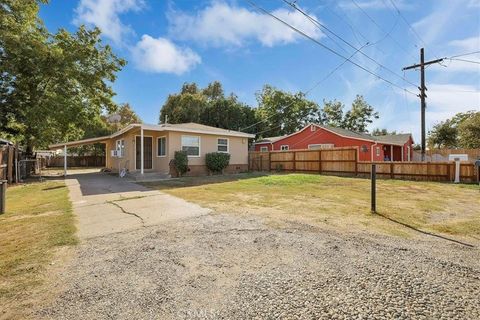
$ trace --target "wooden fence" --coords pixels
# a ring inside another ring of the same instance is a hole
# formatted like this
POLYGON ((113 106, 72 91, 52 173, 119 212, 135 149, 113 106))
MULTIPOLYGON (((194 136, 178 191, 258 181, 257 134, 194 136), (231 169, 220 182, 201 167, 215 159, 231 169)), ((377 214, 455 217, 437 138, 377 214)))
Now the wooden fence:
MULTIPOLYGON (((426 160, 433 162, 443 162, 448 161, 449 154, 464 154, 468 155, 469 162, 474 162, 478 159, 480 159, 480 149, 431 149, 426 151, 426 160)), ((413 159, 420 161, 421 157, 421 151, 414 151, 413 159)))
MULTIPOLYGON (((67 156, 67 167, 105 167, 105 156, 67 156)), ((64 167, 64 156, 56 156, 54 157, 46 158, 46 167, 64 167)))
MULTIPOLYGON (((436 181, 453 181, 455 172, 455 162, 372 162, 358 161, 358 150, 355 148, 331 148, 333 149, 257 152, 249 152, 249 170, 254 171, 273 171, 306 172, 315 172, 321 174, 328 174, 348 176, 369 176, 371 168, 371 164, 377 164, 377 175, 383 178, 417 180, 436 181)), ((478 182, 479 174, 471 162, 461 163, 460 170, 460 178, 462 182, 478 182)))
POLYGON ((17 149, 13 146, 0 146, 0 180, 6 180, 10 183, 17 182, 17 179, 15 167, 16 158, 19 158, 19 153, 17 149))

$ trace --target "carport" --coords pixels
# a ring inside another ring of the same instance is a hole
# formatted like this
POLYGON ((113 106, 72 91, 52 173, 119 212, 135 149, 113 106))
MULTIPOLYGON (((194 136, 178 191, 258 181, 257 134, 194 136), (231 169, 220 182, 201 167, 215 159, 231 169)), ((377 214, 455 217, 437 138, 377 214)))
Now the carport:
MULTIPOLYGON (((100 143, 106 144, 110 136, 104 136, 100 137, 92 138, 80 140, 55 144, 49 146, 49 149, 54 150, 63 149, 64 153, 64 176, 67 176, 67 163, 68 165, 67 159, 67 155, 68 147, 76 147, 100 143)), ((105 148, 105 152, 106 162, 108 155, 107 148, 105 148)))

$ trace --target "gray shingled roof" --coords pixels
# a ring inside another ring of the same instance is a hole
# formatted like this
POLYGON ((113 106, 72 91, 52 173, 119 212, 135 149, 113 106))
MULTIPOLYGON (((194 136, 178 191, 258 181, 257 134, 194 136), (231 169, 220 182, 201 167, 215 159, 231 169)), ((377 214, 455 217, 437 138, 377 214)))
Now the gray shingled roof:
POLYGON ((375 136, 373 137, 376 141, 384 143, 399 144, 403 145, 404 144, 407 142, 411 135, 412 134, 407 133, 405 134, 388 135, 380 136, 375 136))
MULTIPOLYGON (((402 145, 406 143, 411 135, 410 133, 402 134, 391 135, 377 136, 373 136, 369 134, 356 132, 341 128, 322 125, 316 125, 319 127, 324 128, 337 134, 343 136, 357 139, 361 139, 373 141, 388 144, 402 145)), ((273 143, 287 137, 287 135, 283 135, 285 136, 267 137, 255 142, 256 143, 273 143)))
POLYGON ((267 137, 257 141, 254 143, 273 143, 286 137, 288 135, 282 135, 284 136, 267 137))

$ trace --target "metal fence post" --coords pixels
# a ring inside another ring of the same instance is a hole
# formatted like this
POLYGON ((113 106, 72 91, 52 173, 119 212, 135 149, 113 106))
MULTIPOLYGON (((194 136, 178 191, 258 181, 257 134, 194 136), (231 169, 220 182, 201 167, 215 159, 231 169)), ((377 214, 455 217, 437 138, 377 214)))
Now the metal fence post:
POLYGON ((372 164, 371 169, 371 211, 372 213, 376 213, 376 165, 374 164, 372 164))
POLYGON ((5 213, 6 209, 6 194, 7 184, 7 180, 0 180, 0 214, 1 214, 5 213))

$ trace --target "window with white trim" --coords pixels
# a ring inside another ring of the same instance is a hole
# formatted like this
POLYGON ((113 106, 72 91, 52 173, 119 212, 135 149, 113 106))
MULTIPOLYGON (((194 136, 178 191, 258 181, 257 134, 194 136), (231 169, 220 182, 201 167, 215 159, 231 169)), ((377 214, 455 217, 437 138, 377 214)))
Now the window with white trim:
POLYGON ((327 149, 334 148, 334 144, 309 144, 308 147, 309 150, 314 150, 327 149))
POLYGON ((289 150, 289 145, 281 145, 280 151, 281 149, 281 151, 285 151, 289 150))
POLYGON ((218 152, 227 153, 229 152, 229 142, 228 138, 218 138, 217 141, 217 150, 218 152))
POLYGON ((157 155, 158 157, 162 157, 166 156, 166 137, 160 137, 158 138, 157 139, 157 155))
POLYGON ((268 147, 266 146, 261 146, 260 149, 261 152, 267 152, 268 151, 268 147))
POLYGON ((200 136, 182 136, 181 139, 181 145, 182 151, 186 151, 188 156, 192 156, 196 157, 200 156, 200 136))
POLYGON ((116 149, 117 157, 122 157, 124 156, 125 146, 124 139, 119 139, 121 140, 116 140, 116 149))
POLYGON ((376 147, 376 155, 377 157, 380 156, 381 152, 380 151, 380 147, 376 147))
POLYGON ((311 125, 311 131, 314 132, 315 132, 317 127, 315 125, 311 125))

